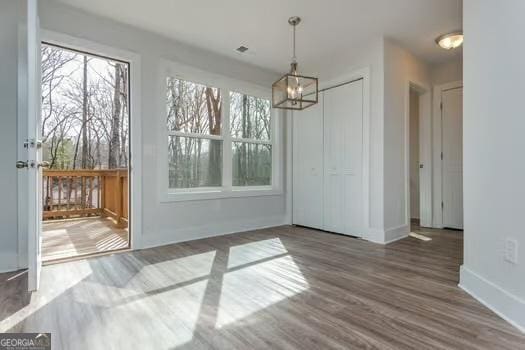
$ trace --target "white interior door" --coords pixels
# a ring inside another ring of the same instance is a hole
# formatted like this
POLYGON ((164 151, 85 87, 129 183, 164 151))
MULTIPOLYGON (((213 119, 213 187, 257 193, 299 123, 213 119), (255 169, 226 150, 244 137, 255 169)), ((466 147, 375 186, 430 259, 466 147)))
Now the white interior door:
POLYGON ((452 228, 463 229, 463 166, 462 117, 463 88, 455 88, 442 92, 442 150, 443 154, 442 169, 443 213, 443 226, 452 228))
POLYGON ((293 118, 293 223, 299 225, 320 229, 323 229, 323 98, 320 94, 318 104, 302 111, 294 111, 293 118))
POLYGON ((345 100, 348 98, 342 94, 345 86, 331 89, 324 92, 324 209, 324 229, 331 232, 344 233, 345 229, 345 209, 343 165, 345 147, 344 142, 345 132, 344 128, 345 122, 344 120, 347 115, 345 108, 345 100))
POLYGON ((343 94, 344 108, 346 111, 346 115, 343 119, 342 128, 344 130, 343 147, 344 150, 342 168, 344 181, 345 217, 345 233, 356 236, 362 236, 363 220, 362 222, 363 214, 362 202, 363 194, 363 170, 362 166, 363 158, 363 80, 349 84, 339 93, 343 94))
POLYGON ((41 196, 42 186, 42 170, 41 166, 42 162, 40 117, 40 92, 41 84, 40 69, 41 71, 39 24, 37 12, 37 0, 28 0, 27 15, 27 85, 28 89, 27 94, 27 124, 28 128, 26 145, 27 151, 27 163, 28 181, 27 185, 28 201, 28 208, 27 212, 28 220, 28 289, 31 291, 38 289, 40 276, 41 264, 41 244, 42 212, 41 196))
POLYGON ((362 176, 363 128, 363 86, 361 80, 324 91, 324 94, 324 224, 324 230, 346 234, 360 236, 362 227, 362 193, 363 189, 362 176))

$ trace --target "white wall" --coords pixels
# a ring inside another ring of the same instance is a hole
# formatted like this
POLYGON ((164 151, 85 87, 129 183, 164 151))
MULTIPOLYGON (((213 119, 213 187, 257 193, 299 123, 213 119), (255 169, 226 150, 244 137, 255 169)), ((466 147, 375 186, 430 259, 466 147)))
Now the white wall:
POLYGON ((452 53, 453 55, 450 59, 444 62, 437 64, 432 65, 430 70, 431 80, 434 85, 438 85, 458 81, 462 81, 463 77, 463 59, 462 50, 456 53, 452 53))
MULTIPOLYGON (((286 210, 286 192, 281 195, 199 201, 160 203, 157 187, 157 141, 158 119, 163 110, 158 104, 158 96, 164 92, 158 90, 158 68, 161 58, 175 61, 218 74, 270 88, 276 74, 236 61, 163 38, 159 36, 105 19, 100 18, 51 1, 40 1, 39 15, 42 28, 92 41, 103 45, 133 52, 140 55, 141 61, 142 151, 142 227, 143 233, 142 242, 145 247, 193 239, 201 237, 283 224, 288 222, 286 210)), ((14 164, 15 160, 16 111, 2 119, 2 131, 9 129, 5 138, 1 138, 4 164, 14 164), (4 120, 11 120, 12 125, 4 124, 4 120)), ((10 242, 16 242, 16 214, 11 211, 0 211, 10 222, 10 226, 2 225, 2 229, 10 229, 5 234, 10 242)), ((5 193, 8 198, 16 198, 16 193, 10 183, 16 180, 14 166, 1 175, 6 178, 2 185, 6 184, 5 193)), ((9 66, 2 66, 2 74, 9 74, 9 80, 1 80, 9 86, 10 79, 16 81, 16 44, 14 49, 7 52, 14 53, 9 66)), ((2 113, 7 113, 12 108, 16 107, 16 86, 6 90, 8 94, 0 97, 8 100, 14 107, 2 108, 2 113)), ((4 11, 2 6, 2 20, 5 13, 6 19, 1 22, 2 28, 12 21, 12 16, 4 11)), ((10 252, 16 251, 16 245, 2 243, 1 249, 10 252)), ((283 164, 283 174, 281 178, 286 179, 283 164)), ((2 56, 7 51, 2 46, 2 56)), ((2 37, 8 33, 2 30, 2 37)), ((4 0, 2 4, 13 2, 4 0)))
POLYGON ((8 0, 0 0, 0 124, 0 192, 3 199, 0 206, 0 271, 12 270, 17 268, 17 251, 18 247, 17 224, 17 170, 14 165, 17 160, 17 116, 18 62, 18 22, 22 12, 21 2, 8 0))
POLYGON ((525 109, 523 104, 525 73, 525 47, 519 37, 525 30, 523 15, 525 11, 525 2, 521 0, 495 1, 464 0, 464 30, 466 39, 464 53, 464 261, 461 271, 461 285, 493 309, 525 331, 525 231, 523 220, 525 209, 525 159, 522 154, 525 147, 525 109), (514 265, 504 260, 505 238, 512 238, 518 241, 519 247, 518 263, 514 265))
POLYGON ((409 141, 406 134, 408 123, 406 119, 409 99, 407 95, 409 92, 408 85, 410 81, 430 92, 430 76, 428 68, 423 62, 394 42, 387 39, 384 43, 384 168, 384 219, 385 241, 390 241, 406 235, 409 231, 407 196, 408 190, 408 184, 407 180, 409 176, 407 162, 409 141))
POLYGON ((410 219, 419 219, 420 214, 419 197, 419 94, 415 89, 411 88, 410 91, 409 130, 410 163, 409 167, 410 175, 410 219))

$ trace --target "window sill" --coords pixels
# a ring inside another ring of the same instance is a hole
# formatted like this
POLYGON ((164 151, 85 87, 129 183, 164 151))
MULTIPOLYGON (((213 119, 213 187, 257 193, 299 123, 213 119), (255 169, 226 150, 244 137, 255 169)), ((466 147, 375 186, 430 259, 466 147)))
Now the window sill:
POLYGON ((200 191, 186 191, 174 192, 176 191, 162 193, 160 199, 161 203, 205 200, 211 200, 235 198, 252 197, 275 196, 283 195, 283 191, 279 189, 274 189, 270 187, 254 187, 252 188, 242 187, 235 189, 212 189, 200 191))

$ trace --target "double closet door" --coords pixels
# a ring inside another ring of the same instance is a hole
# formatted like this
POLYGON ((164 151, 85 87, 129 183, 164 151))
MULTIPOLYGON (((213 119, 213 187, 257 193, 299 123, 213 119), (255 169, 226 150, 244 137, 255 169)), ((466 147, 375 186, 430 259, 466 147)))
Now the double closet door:
POLYGON ((356 236, 362 236, 363 220, 363 88, 362 80, 353 82, 326 90, 320 94, 318 104, 303 111, 294 113, 293 122, 293 224, 315 228, 328 231, 356 236))

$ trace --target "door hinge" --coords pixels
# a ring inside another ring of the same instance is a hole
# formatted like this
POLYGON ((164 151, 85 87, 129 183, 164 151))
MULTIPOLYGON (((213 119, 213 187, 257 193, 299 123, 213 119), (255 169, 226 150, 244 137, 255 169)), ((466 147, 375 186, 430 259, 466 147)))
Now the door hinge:
POLYGON ((441 208, 444 209, 444 203, 442 200, 441 204, 441 208))
POLYGON ((440 109, 442 112, 443 108, 443 102, 440 102, 440 109))
POLYGON ((35 148, 40 149, 42 146, 42 142, 41 140, 31 139, 26 139, 26 140, 23 145, 25 149, 26 148, 35 148))
POLYGON ((440 155, 441 159, 442 161, 443 159, 443 153, 442 151, 440 155))

